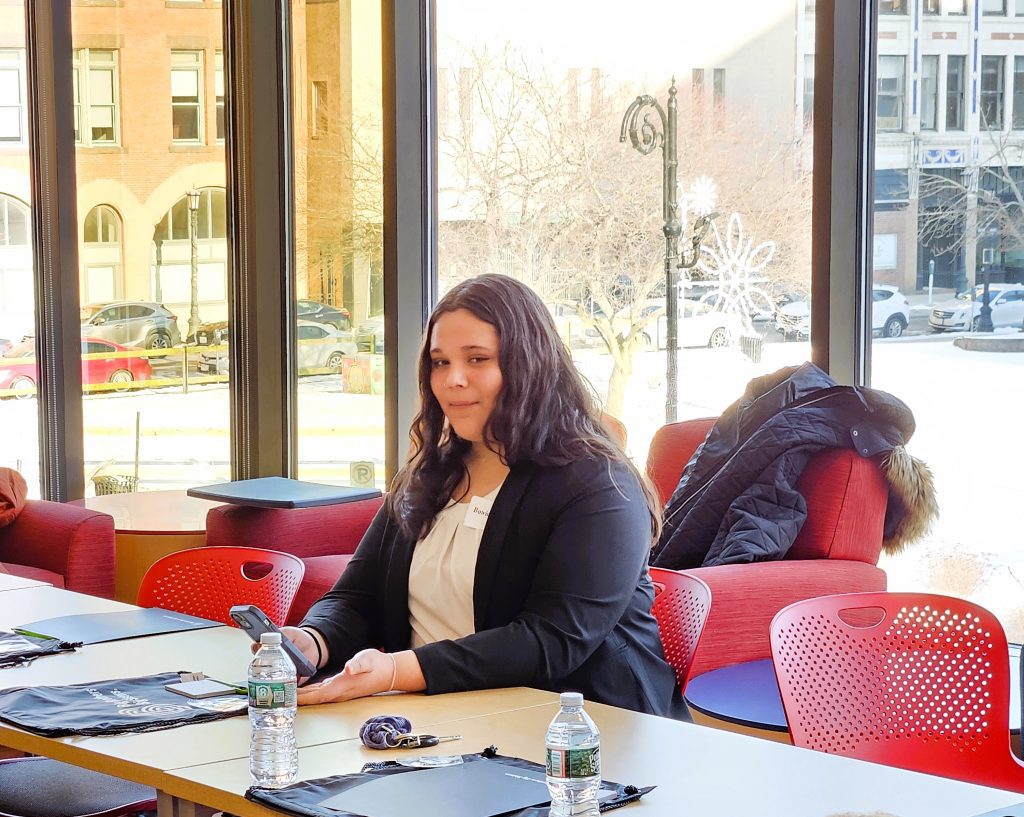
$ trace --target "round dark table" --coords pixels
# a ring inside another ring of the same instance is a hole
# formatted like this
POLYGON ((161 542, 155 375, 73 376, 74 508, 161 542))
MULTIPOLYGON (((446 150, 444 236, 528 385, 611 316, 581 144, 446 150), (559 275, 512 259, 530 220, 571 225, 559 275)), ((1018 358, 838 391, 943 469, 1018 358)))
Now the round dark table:
MULTIPOLYGON (((754 730, 781 733, 789 733, 771 658, 723 667, 691 678, 686 687, 685 698, 691 708, 713 720, 721 721, 754 730)), ((1015 735, 1020 734, 1021 718, 1020 662, 1021 644, 1010 644, 1009 649, 1010 691, 1010 731, 1015 735)))

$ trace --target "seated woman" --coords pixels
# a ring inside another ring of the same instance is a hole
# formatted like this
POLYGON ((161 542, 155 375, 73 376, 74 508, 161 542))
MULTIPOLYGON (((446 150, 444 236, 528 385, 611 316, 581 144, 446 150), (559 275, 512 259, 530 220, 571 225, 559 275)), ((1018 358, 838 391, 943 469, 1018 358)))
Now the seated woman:
POLYGON ((653 593, 647 559, 660 522, 654 493, 610 436, 543 303, 530 288, 506 276, 483 275, 457 285, 440 301, 429 320, 419 362, 420 411, 412 424, 410 457, 340 580, 308 613, 299 628, 285 628, 286 635, 322 670, 338 674, 299 689, 299 704, 340 701, 392 690, 438 693, 510 686, 581 691, 587 699, 649 713, 685 717, 685 708, 663 653, 652 609, 653 593))

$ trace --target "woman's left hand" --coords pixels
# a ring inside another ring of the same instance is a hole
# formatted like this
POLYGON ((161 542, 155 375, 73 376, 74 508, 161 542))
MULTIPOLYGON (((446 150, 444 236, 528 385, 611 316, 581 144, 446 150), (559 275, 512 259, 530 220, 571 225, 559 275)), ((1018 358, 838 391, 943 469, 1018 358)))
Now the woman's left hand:
POLYGON ((306 705, 345 701, 382 692, 390 691, 395 672, 394 656, 375 649, 365 649, 355 654, 345 665, 341 672, 321 682, 300 687, 297 691, 297 701, 299 705, 306 705))

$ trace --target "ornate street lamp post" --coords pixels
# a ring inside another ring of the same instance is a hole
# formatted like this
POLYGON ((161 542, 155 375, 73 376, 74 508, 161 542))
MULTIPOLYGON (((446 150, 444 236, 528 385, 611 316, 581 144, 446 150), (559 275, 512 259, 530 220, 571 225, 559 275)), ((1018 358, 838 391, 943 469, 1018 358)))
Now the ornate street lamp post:
POLYGON ((677 153, 677 90, 674 76, 668 94, 667 112, 655 98, 649 95, 638 96, 629 106, 623 118, 620 133, 620 142, 625 142, 628 134, 632 147, 645 156, 661 147, 663 162, 663 232, 665 239, 666 318, 667 326, 666 351, 667 355, 666 372, 667 389, 666 402, 666 422, 674 422, 677 418, 678 386, 678 270, 692 268, 698 261, 701 245, 715 214, 702 215, 695 221, 691 238, 689 254, 679 252, 683 226, 680 221, 677 185, 678 158, 677 153), (652 112, 657 114, 657 122, 652 119, 652 112))
POLYGON ((188 339, 195 340, 196 333, 200 323, 198 303, 198 245, 197 241, 198 229, 198 216, 200 191, 193 187, 188 193, 188 207, 190 216, 189 225, 190 242, 191 246, 190 313, 188 323, 188 339))

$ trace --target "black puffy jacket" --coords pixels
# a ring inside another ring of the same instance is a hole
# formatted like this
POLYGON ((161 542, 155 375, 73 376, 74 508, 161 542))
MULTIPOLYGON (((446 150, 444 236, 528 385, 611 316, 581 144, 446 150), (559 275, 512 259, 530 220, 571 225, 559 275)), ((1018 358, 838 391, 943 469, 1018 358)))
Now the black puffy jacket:
MULTIPOLYGON (((743 397, 724 412, 685 468, 678 486, 666 506, 664 530, 652 556, 652 565, 673 569, 782 559, 806 521, 806 504, 795 484, 812 455, 826 448, 847 447, 868 458, 907 443, 915 428, 912 412, 903 402, 888 393, 866 388, 838 386, 819 368, 808 362, 750 381, 743 397)), ((891 493, 886 515, 886 534, 898 524, 903 508, 891 493)))

